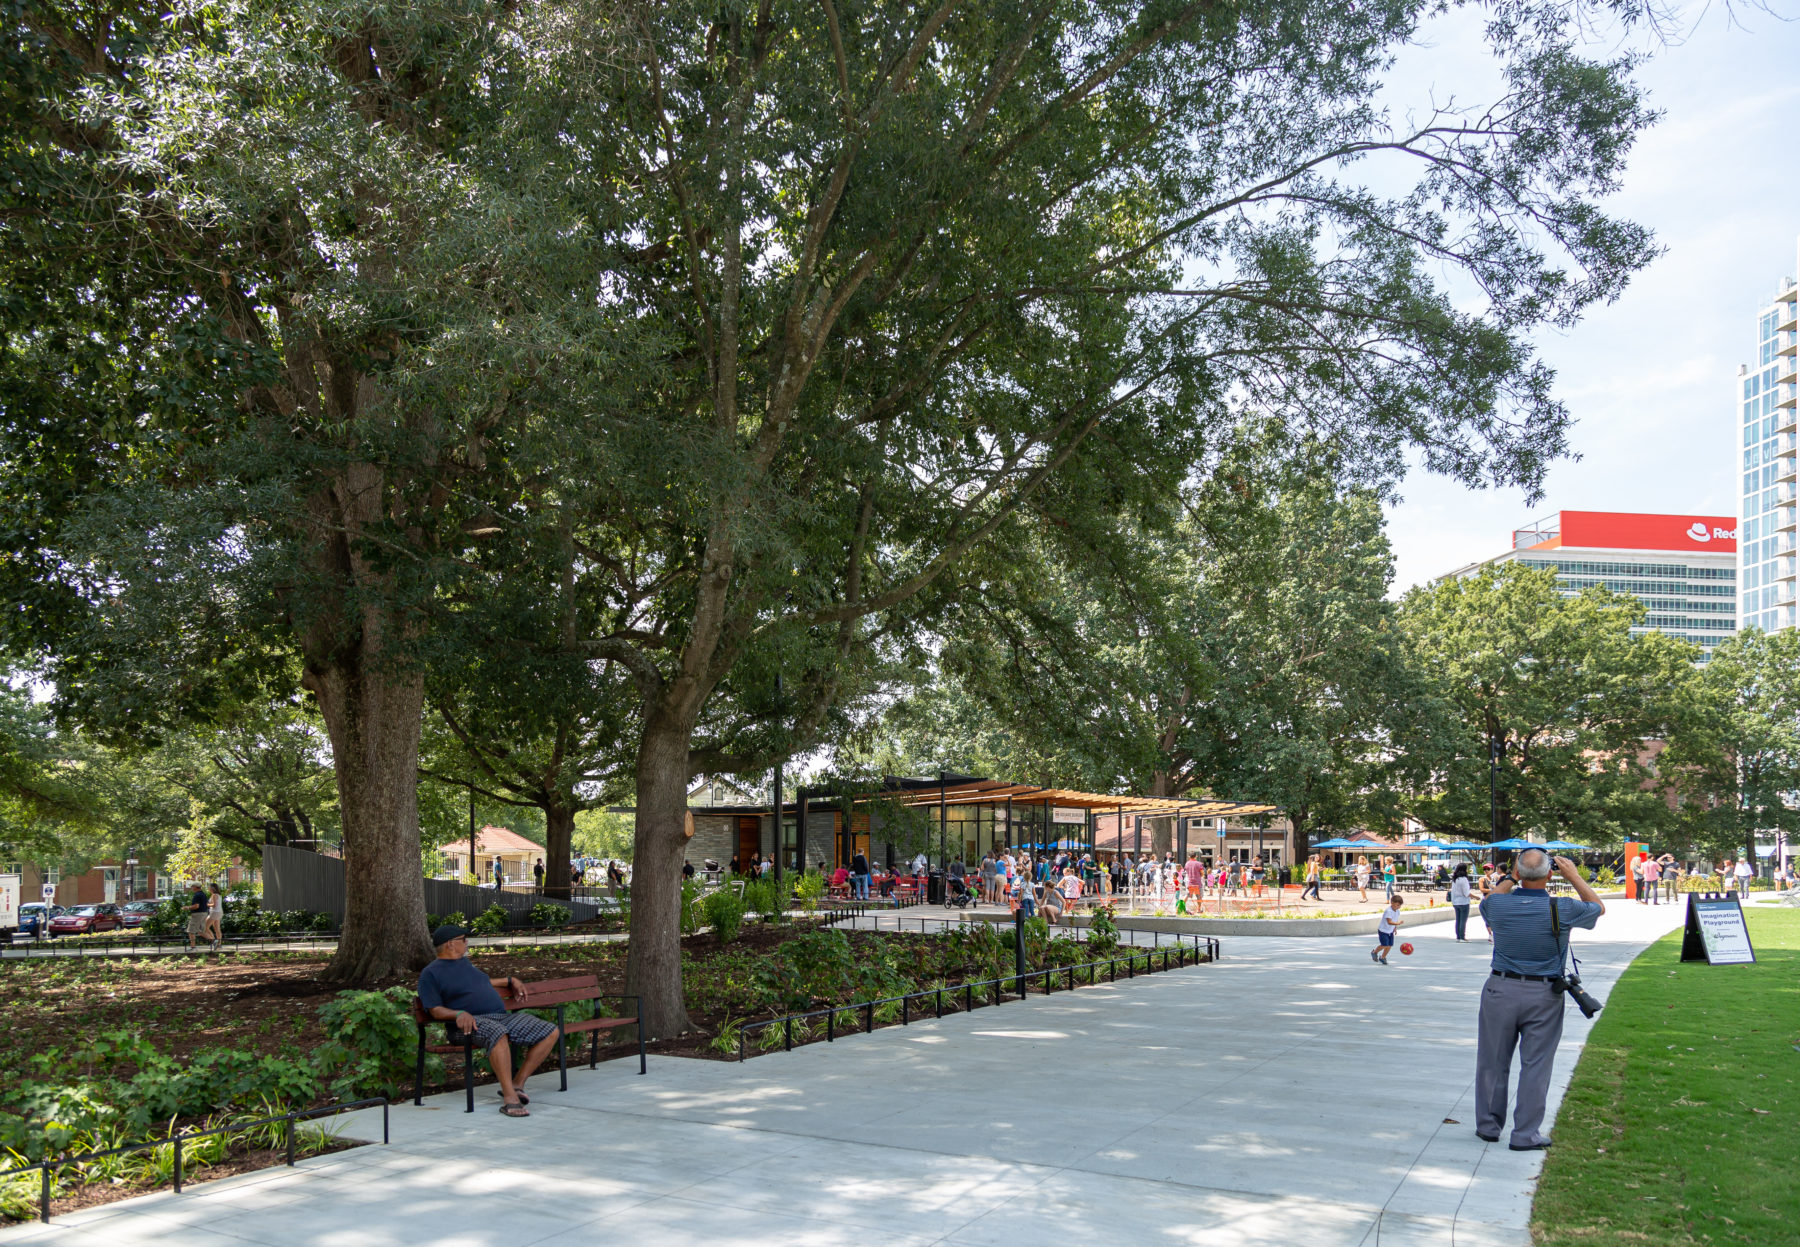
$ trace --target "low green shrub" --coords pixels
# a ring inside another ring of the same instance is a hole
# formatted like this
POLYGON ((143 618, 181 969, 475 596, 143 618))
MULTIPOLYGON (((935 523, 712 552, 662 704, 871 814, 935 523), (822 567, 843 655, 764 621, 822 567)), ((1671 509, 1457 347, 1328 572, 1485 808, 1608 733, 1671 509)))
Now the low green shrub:
POLYGON ((736 888, 728 884, 705 897, 701 905, 704 919, 720 943, 728 943, 736 939, 740 931, 747 909, 744 899, 738 895, 736 888))
POLYGON ((1111 956, 1120 945, 1119 931, 1114 919, 1115 911, 1112 905, 1101 905, 1092 910, 1088 929, 1087 946, 1096 959, 1111 956))
MULTIPOLYGON (((416 1054, 417 1030, 407 1011, 414 992, 408 987, 393 987, 378 991, 343 991, 319 1010, 319 1018, 327 1037, 315 1054, 315 1066, 333 1094, 346 1100, 393 1094, 413 1077, 416 1054)), ((427 1080, 436 1077, 428 1059, 427 1080)))
POLYGON ((771 876, 752 880, 746 884, 744 898, 748 911, 757 915, 765 922, 780 922, 785 915, 785 906, 780 890, 771 876))
POLYGON ((826 891, 826 880, 820 872, 809 870, 798 877, 794 884, 794 894, 804 912, 811 913, 815 912, 826 891))
POLYGON ((556 929, 568 926, 572 914, 568 907, 552 902, 539 902, 532 907, 529 916, 531 922, 535 925, 556 929))
POLYGON ((506 926, 508 915, 507 910, 496 902, 492 904, 484 911, 467 924, 471 932, 478 935, 492 935, 500 933, 506 926))

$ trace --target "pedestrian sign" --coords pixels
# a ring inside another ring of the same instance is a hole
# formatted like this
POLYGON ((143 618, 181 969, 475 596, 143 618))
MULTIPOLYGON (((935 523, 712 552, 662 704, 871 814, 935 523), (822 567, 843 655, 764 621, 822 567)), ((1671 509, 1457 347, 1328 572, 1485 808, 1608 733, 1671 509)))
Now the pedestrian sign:
POLYGON ((1690 893, 1680 961, 1703 961, 1711 964, 1743 964, 1756 962, 1739 899, 1722 893, 1690 893))

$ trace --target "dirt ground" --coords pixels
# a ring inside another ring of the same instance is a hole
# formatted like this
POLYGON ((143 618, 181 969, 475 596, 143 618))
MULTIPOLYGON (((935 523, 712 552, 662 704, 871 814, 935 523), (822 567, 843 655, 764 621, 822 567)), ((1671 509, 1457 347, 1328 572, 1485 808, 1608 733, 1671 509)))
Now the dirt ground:
MULTIPOLYGON (((303 1057, 325 1040, 317 1012, 341 987, 317 980, 329 957, 326 952, 231 953, 193 958, 107 958, 0 962, 0 992, 7 1001, 5 1041, 0 1041, 0 1075, 25 1075, 31 1054, 78 1049, 101 1034, 136 1030, 154 1039, 163 1050, 183 1058, 202 1049, 226 1046, 287 1058, 303 1057)), ((744 1014, 729 998, 713 1001, 702 988, 709 966, 749 967, 809 924, 746 925, 734 942, 722 948, 710 933, 684 938, 684 953, 702 979, 689 985, 690 1011, 700 1031, 648 1045, 656 1053, 711 1057, 705 1042, 728 1017, 744 1014)), ((527 981, 594 973, 607 993, 624 992, 626 944, 615 942, 520 949, 480 949, 470 955, 489 976, 513 975, 527 981)), ((603 1059, 636 1052, 635 1038, 602 1048, 603 1059)), ((411 985, 413 979, 375 985, 411 985)), ((849 932, 853 941, 870 937, 849 932)))

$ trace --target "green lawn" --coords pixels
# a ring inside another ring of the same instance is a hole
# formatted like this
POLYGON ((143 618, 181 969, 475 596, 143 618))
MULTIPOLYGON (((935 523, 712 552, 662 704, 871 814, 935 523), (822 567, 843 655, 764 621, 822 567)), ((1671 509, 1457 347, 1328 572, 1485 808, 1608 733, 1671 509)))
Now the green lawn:
POLYGON ((1533 1239, 1551 1247, 1602 1244, 1753 1244, 1757 1247, 1800 1243, 1800 990, 1800 910, 1751 909, 1746 914, 1758 964, 1720 967, 1679 962, 1680 931, 1657 942, 1636 959, 1616 986, 1584 1049, 1559 1117, 1533 1209, 1533 1239))

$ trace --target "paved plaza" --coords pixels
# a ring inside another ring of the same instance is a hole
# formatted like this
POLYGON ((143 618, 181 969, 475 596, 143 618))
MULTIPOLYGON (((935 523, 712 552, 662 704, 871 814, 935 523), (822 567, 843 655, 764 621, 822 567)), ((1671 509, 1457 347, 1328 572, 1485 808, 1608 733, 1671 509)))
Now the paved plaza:
MULTIPOLYGON (((143 1198, 0 1233, 3 1244, 354 1247, 423 1242, 510 1247, 591 1247, 596 1243, 803 1246, 853 1242, 988 1247, 1028 1243, 1523 1247, 1539 1154, 1483 1144, 1473 1135, 1474 1016, 1489 949, 1477 920, 1467 944, 1454 943, 1447 923, 1419 929, 1416 954, 1382 970, 1367 959, 1372 939, 1231 938, 1222 963, 1061 994, 731 1064, 653 1057, 647 1078, 625 1060, 573 1074, 567 1095, 539 1077, 529 1120, 503 1120, 490 1087, 469 1117, 456 1094, 393 1109, 393 1143, 143 1198)), ((1585 981, 1601 997, 1644 944, 1679 924, 1682 909, 1612 902, 1597 931, 1577 934, 1585 981)), ((1551 1104, 1558 1101, 1589 1025, 1571 1005, 1551 1104)), ((363 1114, 346 1133, 379 1139, 380 1115, 363 1114)))

